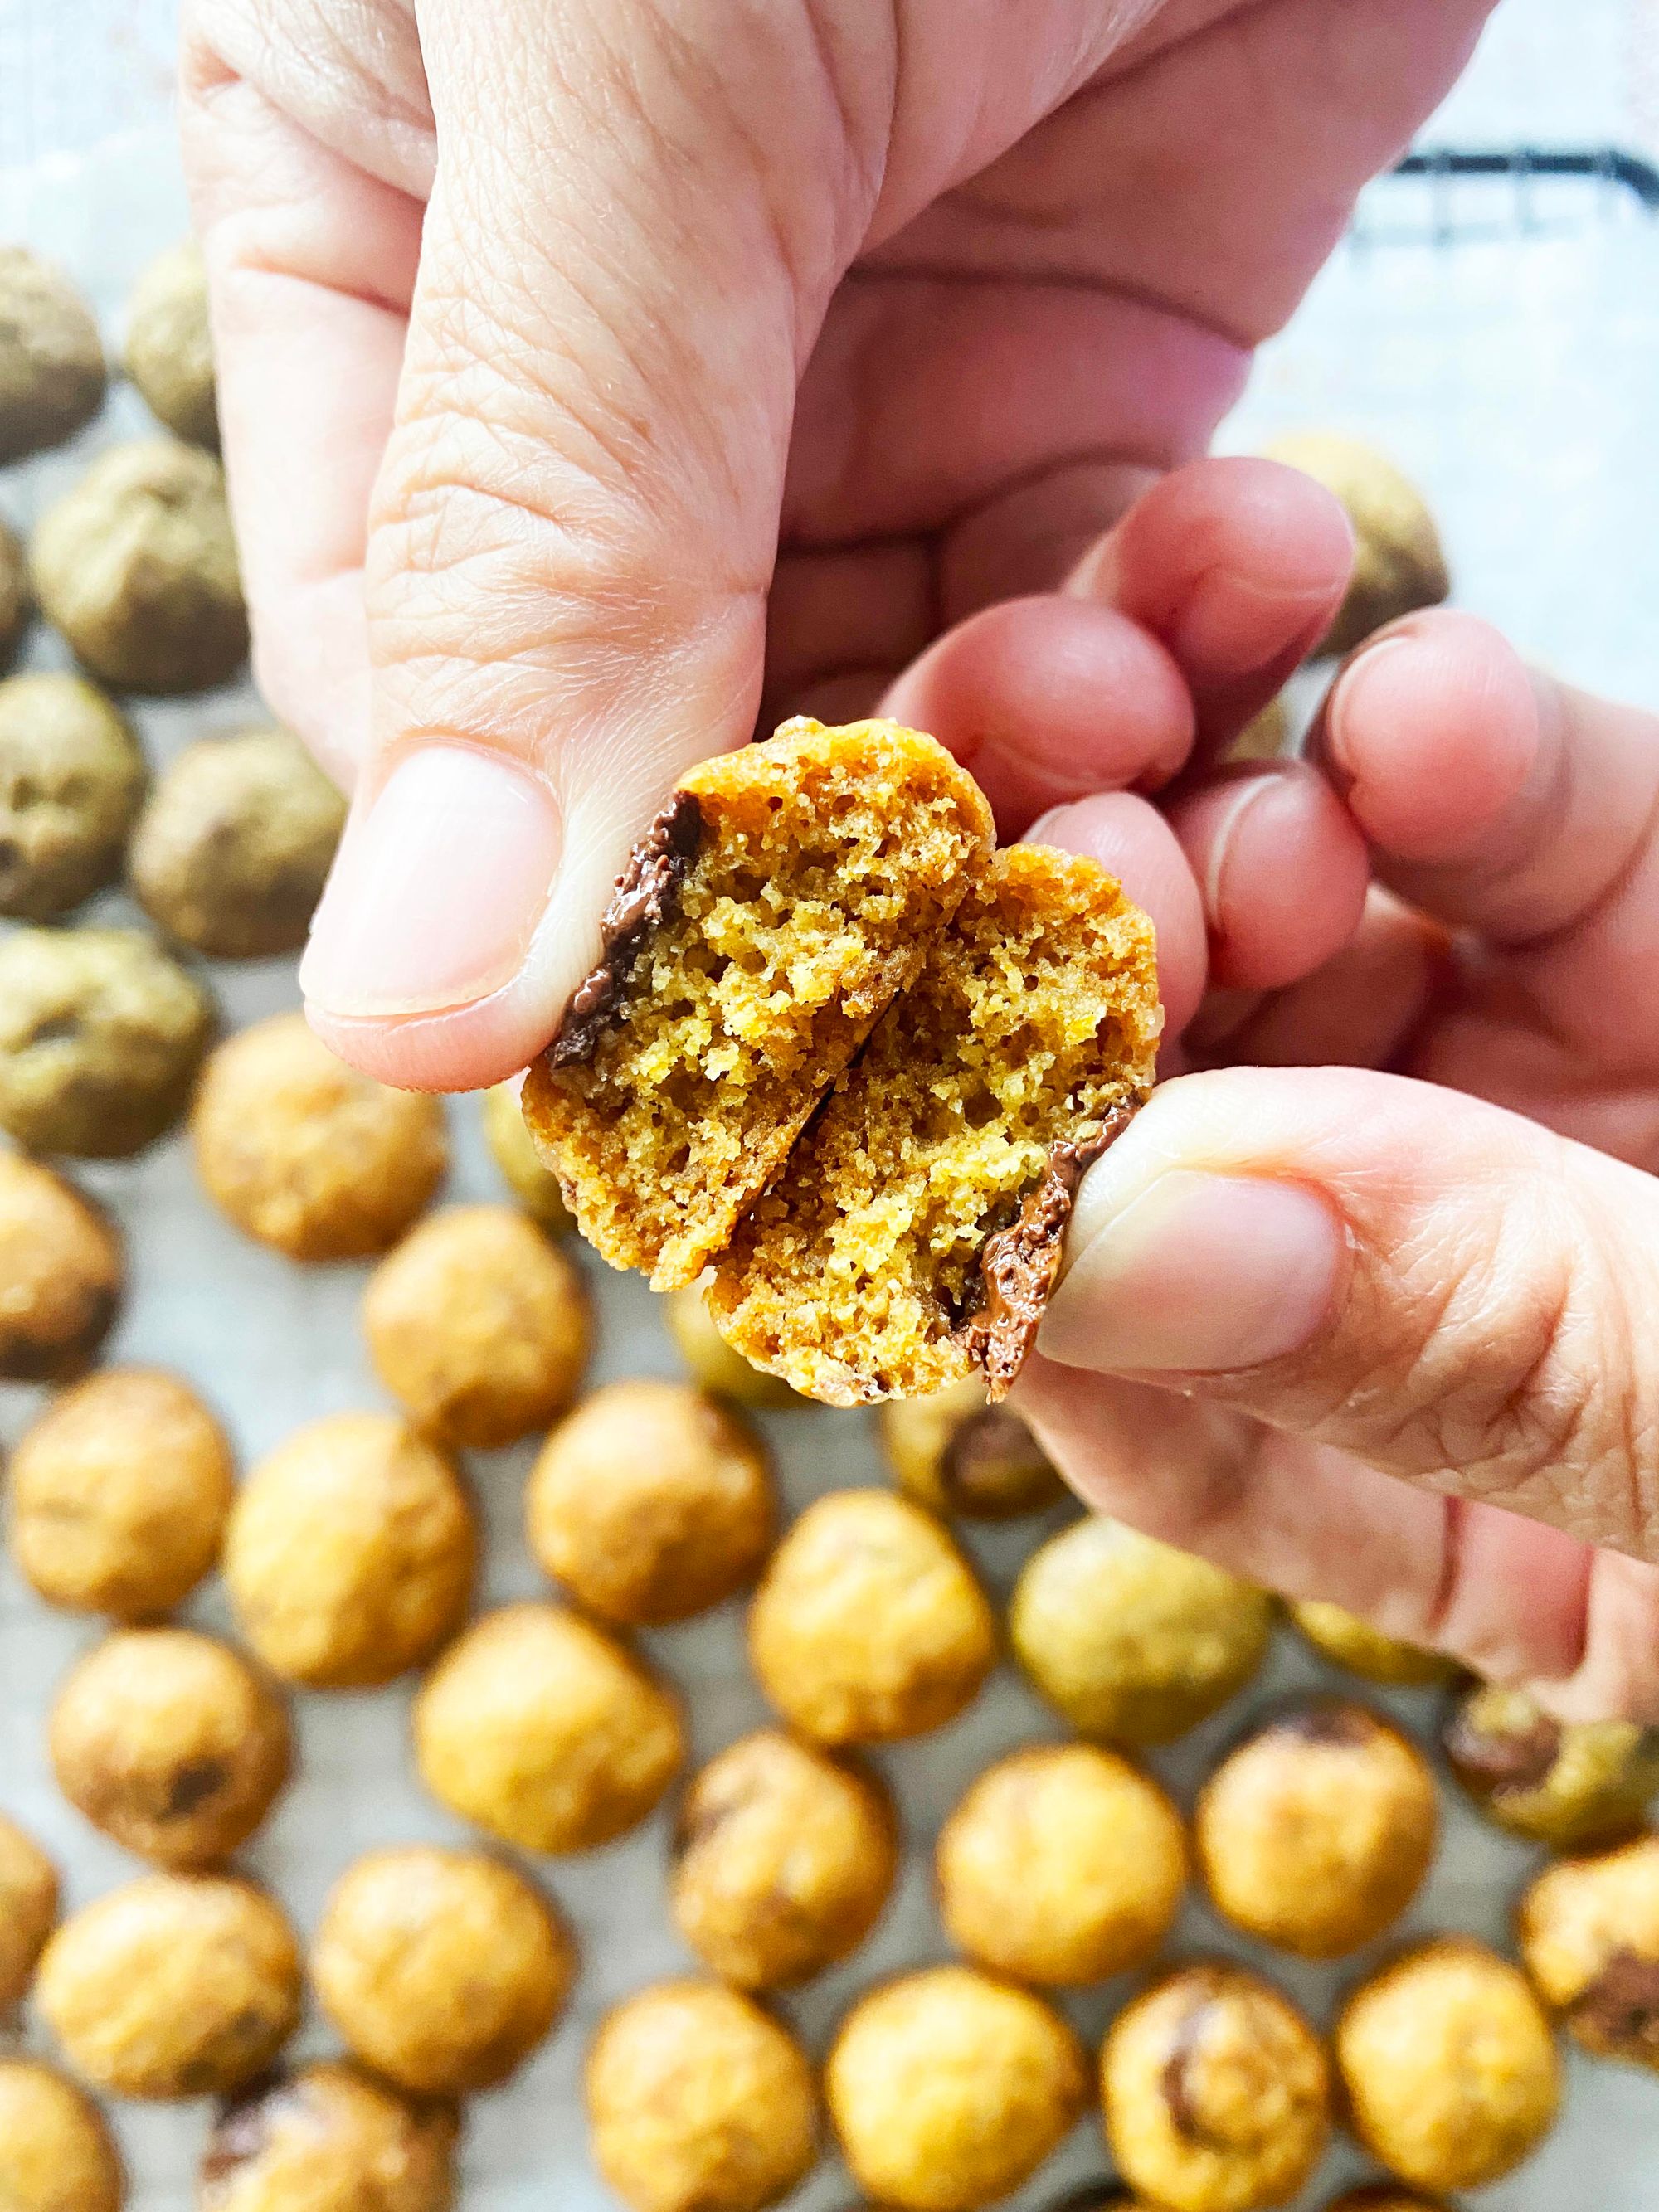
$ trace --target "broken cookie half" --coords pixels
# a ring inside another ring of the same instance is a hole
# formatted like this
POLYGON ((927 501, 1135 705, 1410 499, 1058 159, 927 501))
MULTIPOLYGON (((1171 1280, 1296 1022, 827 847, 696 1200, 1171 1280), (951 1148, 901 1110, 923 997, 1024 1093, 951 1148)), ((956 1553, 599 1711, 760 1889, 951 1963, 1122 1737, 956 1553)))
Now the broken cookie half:
POLYGON ((975 783, 933 739, 887 721, 867 721, 835 729, 805 720, 784 725, 773 739, 705 763, 687 775, 632 857, 604 919, 604 957, 567 1006, 558 1034, 526 1079, 525 1121, 586 1237, 613 1266, 647 1269, 658 1290, 687 1285, 727 1245, 742 1216, 776 1176, 809 1117, 896 994, 909 987, 992 849, 992 815, 975 783))
POLYGON ((1131 1118, 1152 1086, 1161 1021, 1152 925, 1097 863, 1041 847, 1012 847, 987 863, 908 994, 896 1000, 717 1263, 708 1307, 722 1334, 744 1358, 811 1397, 841 1407, 929 1394, 981 1367, 993 1401, 1005 1395, 1030 1349, 1054 1279, 1078 1182, 1131 1118))

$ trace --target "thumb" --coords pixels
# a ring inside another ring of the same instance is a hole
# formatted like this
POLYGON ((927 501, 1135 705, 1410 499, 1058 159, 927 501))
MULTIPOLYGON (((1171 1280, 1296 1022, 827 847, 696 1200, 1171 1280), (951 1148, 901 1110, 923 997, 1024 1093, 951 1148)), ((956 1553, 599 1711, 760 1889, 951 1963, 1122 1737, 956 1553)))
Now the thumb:
POLYGON ((1253 1414, 1274 1429, 1345 1450, 1427 1489, 1531 1515, 1591 1543, 1659 1559, 1659 1353, 1649 1320, 1659 1300, 1659 1187, 1650 1176, 1486 1103, 1399 1077, 1336 1068, 1221 1070, 1166 1085, 1085 1182, 1073 1222, 1067 1273, 1051 1301, 1038 1343, 1051 1362, 1146 1379, 1253 1414))
POLYGON ((341 850, 301 973, 314 1021, 348 1059, 400 1082, 439 1087, 483 1083, 521 1067, 546 1041, 555 1009, 593 958, 597 916, 630 843, 684 766, 748 738, 759 697, 765 611, 799 357, 866 215, 830 100, 790 81, 795 58, 751 10, 729 41, 730 78, 676 46, 671 11, 631 5, 513 9, 478 9, 467 0, 425 0, 419 18, 438 149, 392 431, 373 500, 365 580, 374 677, 371 743, 341 850), (757 75, 788 122, 792 156, 811 190, 782 200, 757 158, 745 103, 757 75))

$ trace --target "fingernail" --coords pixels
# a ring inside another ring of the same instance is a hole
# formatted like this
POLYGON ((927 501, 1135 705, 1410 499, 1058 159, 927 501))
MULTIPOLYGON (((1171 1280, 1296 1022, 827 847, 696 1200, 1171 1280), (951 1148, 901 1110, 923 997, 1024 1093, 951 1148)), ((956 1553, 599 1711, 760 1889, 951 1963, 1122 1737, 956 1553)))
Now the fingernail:
POLYGON ((1305 633, 1311 642, 1328 618, 1329 592, 1322 586, 1313 589, 1267 583, 1231 568, 1212 569, 1197 579, 1170 633, 1170 647, 1184 667, 1238 679, 1280 659, 1292 642, 1305 633), (1264 630, 1271 640, 1265 650, 1261 642, 1264 630))
POLYGON ((1325 703, 1323 716, 1323 744, 1328 757, 1341 770, 1352 776, 1356 771, 1344 726, 1355 692, 1366 680, 1379 659, 1409 639, 1410 632, 1391 632, 1358 648, 1340 670, 1325 703))
POLYGON ((1205 913, 1212 917, 1220 913, 1226 867, 1245 816, 1264 802, 1268 803, 1292 788, 1290 775, 1276 769, 1241 778, 1212 832, 1204 888, 1205 913))
POLYGON ((1038 1342, 1044 1355, 1063 1364, 1103 1372, 1229 1372, 1286 1357, 1310 1341, 1332 1311, 1346 1260, 1346 1239, 1337 1217, 1316 1193, 1292 1182, 1171 1169, 1114 1192, 1109 1156, 1085 1182, 1073 1227, 1073 1258, 1045 1315, 1038 1342))
POLYGON ((434 1012, 481 1000, 510 981, 521 966, 546 903, 561 851, 561 823, 551 796, 539 781, 501 757, 463 746, 430 743, 403 756, 366 808, 353 811, 299 970, 301 988, 312 1005, 331 1015, 374 1018, 434 1012))

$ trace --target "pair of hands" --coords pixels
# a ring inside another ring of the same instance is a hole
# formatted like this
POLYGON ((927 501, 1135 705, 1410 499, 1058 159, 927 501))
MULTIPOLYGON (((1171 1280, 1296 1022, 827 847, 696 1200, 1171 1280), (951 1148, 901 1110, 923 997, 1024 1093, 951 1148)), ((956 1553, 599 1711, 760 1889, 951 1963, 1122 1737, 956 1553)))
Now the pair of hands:
POLYGON ((186 22, 185 143, 212 280, 225 439, 265 691, 355 792, 350 823, 301 972, 314 1023, 347 1059, 396 1083, 474 1088, 525 1064, 593 956, 598 915, 629 846, 677 773, 784 711, 890 712, 936 732, 981 779, 1006 837, 1032 835, 1101 858, 1155 918, 1176 1073, 1086 1183, 1022 1407, 1090 1501, 1291 1594, 1324 1596, 1540 1692, 1563 1716, 1659 1711, 1659 1385, 1643 1324, 1658 1288, 1659 725, 1531 675, 1490 629, 1457 613, 1414 617, 1351 659, 1324 707, 1309 763, 1220 770, 1217 753, 1321 635, 1346 579, 1346 523, 1317 487, 1266 462, 1198 460, 1261 338, 1281 324, 1341 230, 1355 194, 1441 95, 1474 43, 1483 0, 194 0, 186 22))

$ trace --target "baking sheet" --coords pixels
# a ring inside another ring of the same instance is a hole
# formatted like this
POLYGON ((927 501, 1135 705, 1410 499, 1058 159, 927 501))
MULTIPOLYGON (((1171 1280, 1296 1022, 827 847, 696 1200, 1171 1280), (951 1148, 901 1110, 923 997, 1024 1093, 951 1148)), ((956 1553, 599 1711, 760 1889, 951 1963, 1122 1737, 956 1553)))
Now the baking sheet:
MULTIPOLYGON (((1553 198, 1526 232, 1491 197, 1455 210, 1457 241, 1431 244, 1434 212, 1388 187, 1366 216, 1371 242, 1339 255, 1289 336, 1269 349, 1224 443, 1246 447, 1267 428, 1319 419, 1377 437, 1421 478, 1445 525, 1462 596, 1565 672, 1659 703, 1650 614, 1659 596, 1659 540, 1650 513, 1659 462, 1652 395, 1659 386, 1659 239, 1620 207, 1553 198)), ((242 1240, 198 1197, 186 1149, 175 1139, 128 1166, 88 1169, 84 1179, 118 1214, 131 1238, 132 1291, 108 1356, 173 1366, 191 1378, 223 1413, 246 1463, 309 1419, 385 1401, 366 1364, 356 1316, 365 1269, 301 1270, 242 1240)), ((509 2087, 472 2104, 462 2165, 465 2212, 598 2212, 611 2202, 588 2167, 576 2093, 581 2049, 600 2010, 623 1992, 689 1964, 663 1911, 663 1816, 605 1852, 538 1866, 580 1935, 585 1972, 567 2022, 509 2087)), ((246 1858, 308 1931, 331 1880, 359 1851, 381 1844, 465 1832, 414 1786, 405 1752, 405 1693, 300 1697, 298 1779, 246 1858)), ((98 148, 0 176, 3 224, 65 260, 91 289, 112 334, 131 275, 184 221, 170 137, 162 129, 124 130, 98 148)), ((974 1772, 1012 1744, 1055 1730, 1006 1668, 969 1714, 935 1737, 885 1757, 911 1846, 900 1892, 872 1942, 787 2008, 816 2051, 854 1990, 872 1977, 944 1954, 927 1895, 927 1859, 939 1821, 974 1772)), ((46 1610, 0 1565, 0 1799, 60 1860, 72 1907, 135 1870, 59 1799, 44 1760, 43 1724, 55 1683, 97 1629, 46 1610)), ((1565 2123, 1524 2171, 1479 2198, 1494 2212, 1650 2212, 1659 2202, 1659 2082, 1573 2059, 1565 2123)), ((1534 1855, 1483 1826, 1449 1793, 1442 1853, 1406 1929, 1464 1928, 1498 1942, 1534 1855)), ((743 1662, 737 1607, 643 1641, 687 1693, 700 1759, 763 1717, 743 1662)), ((827 1486, 881 1479, 868 1417, 816 1409, 768 1417, 792 1509, 827 1486)), ((173 2212, 188 2203, 206 2108, 126 2106, 115 2114, 138 2212, 173 2212)), ((537 1594, 544 1586, 521 1542, 518 1494, 531 1453, 522 1449, 471 1461, 490 1535, 484 1602, 537 1594)), ((677 1370, 647 1291, 587 1261, 602 1322, 594 1379, 677 1370)), ((1297 1685, 1334 1680, 1286 1634, 1253 1694, 1152 1764, 1182 1802, 1250 1709, 1297 1685)), ((92 446, 145 426, 133 396, 120 392, 101 423, 73 447, 0 477, 0 508, 21 523, 80 470, 92 446)), ((137 711, 152 758, 256 710, 246 689, 137 711)), ((295 1002, 291 963, 210 971, 232 1024, 295 1002)), ((1106 2166, 1097 2126, 1087 2121, 1017 2203, 1033 2207, 1106 2166)), ((453 1104, 456 1161, 448 1198, 490 1196, 498 1188, 470 1101, 453 1104)), ((1322 2020, 1358 1966, 1317 1970, 1254 1954, 1322 2020)), ((992 1587, 1003 1593, 1041 1527, 966 1534, 992 1587)), ((1194 1902, 1175 1948, 1254 1955, 1194 1902)), ((793 2201, 799 2212, 836 2212, 856 2194, 830 2160, 793 2201)), ((0 1441, 12 1442, 40 1403, 39 1394, 0 1386, 0 1441)), ((1093 2039, 1124 1991, 1113 1984, 1066 2007, 1093 2039)), ((1304 2203, 1316 2207, 1363 2164, 1339 2144, 1304 2203)), ((1423 1692, 1381 1698, 1419 1729, 1434 1709, 1423 1692)), ((229 1624, 212 1589, 188 1613, 216 1629, 229 1624)), ((62 665, 54 641, 36 634, 30 665, 62 665)), ((313 2022, 297 2048, 330 2047, 313 2022)), ((125 917, 112 896, 94 918, 125 917)))

